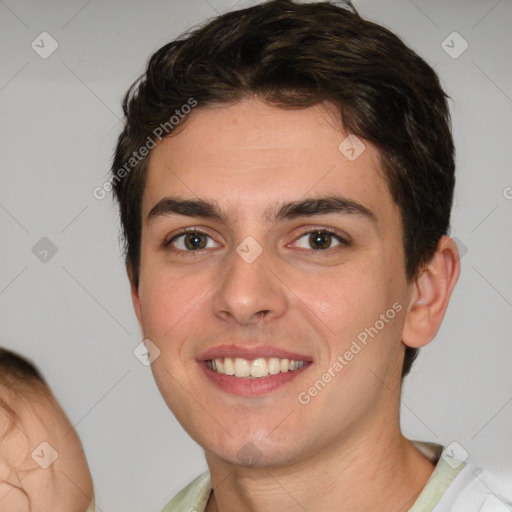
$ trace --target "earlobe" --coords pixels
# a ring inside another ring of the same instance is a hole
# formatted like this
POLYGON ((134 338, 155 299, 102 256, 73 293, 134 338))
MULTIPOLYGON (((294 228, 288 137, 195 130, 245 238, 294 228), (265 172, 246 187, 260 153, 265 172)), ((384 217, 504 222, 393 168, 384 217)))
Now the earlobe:
POLYGON ((421 347, 429 343, 437 334, 447 309, 452 292, 460 273, 460 262, 457 247, 454 241, 449 236, 443 236, 439 241, 437 250, 431 261, 423 270, 415 282, 402 334, 402 341, 405 345, 415 348, 421 347))
POLYGON ((133 268, 130 262, 126 262, 126 269, 128 277, 130 284, 132 301, 134 309, 141 331, 142 333, 143 331, 140 300, 138 287, 135 286, 135 282, 134 277, 133 268))

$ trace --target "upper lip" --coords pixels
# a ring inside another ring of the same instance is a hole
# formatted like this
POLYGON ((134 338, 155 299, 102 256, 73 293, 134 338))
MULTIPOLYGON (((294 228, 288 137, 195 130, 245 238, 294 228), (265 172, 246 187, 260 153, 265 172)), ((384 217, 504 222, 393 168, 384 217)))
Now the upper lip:
POLYGON ((235 345, 229 345, 225 344, 212 347, 201 353, 197 356, 197 360, 202 361, 226 357, 235 358, 242 358, 251 360, 259 358, 267 358, 276 357, 282 359, 286 359, 298 361, 309 361, 313 360, 310 356, 289 351, 272 346, 267 345, 251 346, 251 347, 235 345))

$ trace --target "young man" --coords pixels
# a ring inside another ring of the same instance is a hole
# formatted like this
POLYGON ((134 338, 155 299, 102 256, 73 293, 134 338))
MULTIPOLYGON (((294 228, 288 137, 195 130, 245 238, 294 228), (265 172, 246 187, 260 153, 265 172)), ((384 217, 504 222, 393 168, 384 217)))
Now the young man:
POLYGON ((93 484, 80 439, 46 383, 36 368, 22 357, 10 351, 0 348, 0 512, 94 512, 93 484))
POLYGON ((160 49, 152 56, 145 74, 125 97, 126 125, 117 145, 111 179, 119 206, 126 243, 126 261, 133 301, 160 393, 185 430, 204 448, 209 469, 174 498, 164 511, 344 511, 477 511, 483 506, 507 507, 505 500, 490 493, 486 473, 460 461, 442 446, 405 439, 399 427, 400 386, 420 347, 430 342, 438 331, 460 271, 457 247, 448 234, 454 182, 454 153, 446 97, 433 70, 388 30, 360 18, 356 12, 327 3, 303 4, 287 0, 273 0, 254 7, 225 14, 160 49))

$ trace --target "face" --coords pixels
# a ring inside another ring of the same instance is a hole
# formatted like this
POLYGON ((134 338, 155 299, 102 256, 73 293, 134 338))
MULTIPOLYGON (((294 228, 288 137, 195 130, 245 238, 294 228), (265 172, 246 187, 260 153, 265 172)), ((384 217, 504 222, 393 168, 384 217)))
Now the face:
POLYGON ((405 276, 401 218, 382 175, 378 150, 367 141, 360 156, 342 143, 348 135, 326 104, 300 110, 276 109, 256 100, 246 99, 234 105, 198 110, 191 114, 183 131, 163 141, 151 152, 144 196, 139 289, 132 288, 133 302, 144 335, 161 352, 151 365, 161 395, 187 432, 212 456, 234 464, 267 466, 298 461, 372 429, 381 429, 398 415, 398 399, 389 389, 399 389, 403 354, 400 338, 411 290, 405 276))
POLYGON ((26 396, 14 398, 7 393, 2 393, 2 399, 12 411, 14 416, 4 407, 0 407, 0 511, 51 510, 55 512, 87 512, 93 499, 93 484, 81 443, 75 431, 59 405, 52 399, 26 396))

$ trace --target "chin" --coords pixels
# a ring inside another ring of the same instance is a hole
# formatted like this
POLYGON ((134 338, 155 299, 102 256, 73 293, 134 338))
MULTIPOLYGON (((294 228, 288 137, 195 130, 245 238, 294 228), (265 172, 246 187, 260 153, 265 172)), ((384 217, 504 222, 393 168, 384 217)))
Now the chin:
POLYGON ((290 439, 286 440, 287 446, 281 446, 275 443, 270 443, 266 440, 251 439, 246 436, 242 439, 226 439, 226 443, 221 446, 213 446, 210 444, 205 450, 207 458, 213 457, 221 459, 227 463, 232 465, 252 468, 267 468, 278 467, 292 464, 296 462, 301 458, 294 443, 291 443, 290 439))

